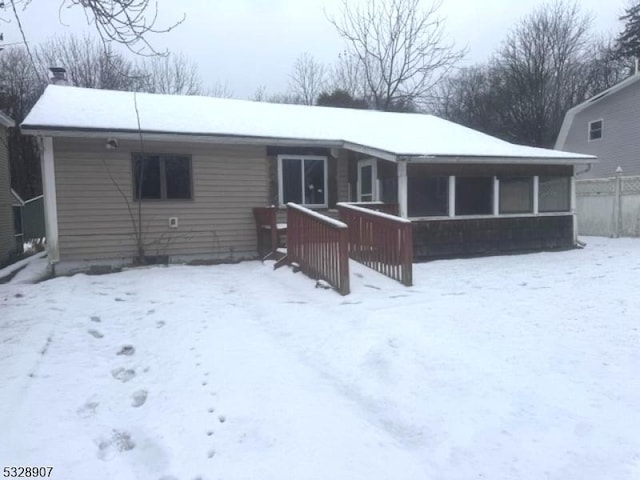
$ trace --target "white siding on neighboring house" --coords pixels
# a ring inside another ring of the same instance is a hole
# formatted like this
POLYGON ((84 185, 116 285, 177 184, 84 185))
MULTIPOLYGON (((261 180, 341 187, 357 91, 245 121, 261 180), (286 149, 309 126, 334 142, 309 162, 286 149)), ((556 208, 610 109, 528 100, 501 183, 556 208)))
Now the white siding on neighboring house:
MULTIPOLYGON (((184 143, 144 142, 144 152, 191 155, 192 160, 193 200, 146 200, 142 202, 142 229, 148 255, 167 255, 174 258, 217 258, 231 260, 256 257, 256 236, 251 207, 264 205, 268 198, 266 148, 253 146, 212 145, 200 143, 184 143), (178 228, 169 228, 169 217, 178 217, 178 228)), ((138 203, 132 200, 133 189, 131 152, 140 152, 139 142, 122 140, 116 150, 106 150, 105 140, 54 138, 54 148, 59 235, 60 261, 92 261, 102 259, 117 259, 130 262, 137 253, 131 218, 125 201, 116 187, 115 182, 127 197, 136 217, 138 203)))
POLYGON ((16 247, 13 222, 9 159, 7 147, 7 129, 0 124, 0 266, 7 261, 9 255, 15 251, 16 247))
POLYGON ((625 87, 604 96, 598 100, 586 105, 584 109, 577 112, 568 130, 563 144, 557 146, 563 150, 594 155, 598 157, 599 163, 594 164, 589 172, 579 175, 578 179, 614 177, 617 166, 622 167, 624 175, 640 175, 640 82, 633 82, 625 87), (598 120, 602 120, 602 138, 595 140, 589 140, 589 123, 598 120))

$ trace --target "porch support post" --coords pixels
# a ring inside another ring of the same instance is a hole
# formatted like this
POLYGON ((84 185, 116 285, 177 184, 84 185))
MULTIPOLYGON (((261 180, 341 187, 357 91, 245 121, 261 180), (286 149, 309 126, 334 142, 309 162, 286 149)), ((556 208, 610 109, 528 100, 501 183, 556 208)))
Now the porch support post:
POLYGON ((455 217, 455 212, 456 210, 455 205, 455 201, 456 195, 455 188, 456 184, 455 180, 456 176, 448 176, 449 183, 449 187, 448 212, 448 217, 455 217))
POLYGON ((408 203, 407 180, 407 161, 404 159, 398 159, 397 166, 398 195, 399 213, 402 218, 408 218, 408 203))
POLYGON ((52 137, 42 137, 41 168, 43 189, 46 235, 47 253, 49 261, 52 264, 59 262, 58 226, 57 203, 53 141, 52 137))
POLYGON ((499 205, 500 185, 499 180, 497 176, 493 176, 493 215, 498 217, 499 213, 499 205))
POLYGON ((537 215, 539 212, 539 175, 538 177, 537 175, 533 177, 533 214, 537 215))
POLYGON ((573 225, 573 237, 574 245, 576 245, 578 240, 578 222, 576 210, 576 182, 575 171, 576 167, 574 165, 572 175, 570 181, 570 210, 572 215, 573 225))

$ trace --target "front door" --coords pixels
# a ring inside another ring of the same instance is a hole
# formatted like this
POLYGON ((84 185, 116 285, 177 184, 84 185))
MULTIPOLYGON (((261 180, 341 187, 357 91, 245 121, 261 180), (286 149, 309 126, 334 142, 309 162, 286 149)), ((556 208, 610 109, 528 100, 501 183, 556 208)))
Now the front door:
POLYGON ((371 158, 372 159, 360 160, 358 163, 358 183, 357 202, 370 202, 377 201, 377 168, 376 160, 371 158))

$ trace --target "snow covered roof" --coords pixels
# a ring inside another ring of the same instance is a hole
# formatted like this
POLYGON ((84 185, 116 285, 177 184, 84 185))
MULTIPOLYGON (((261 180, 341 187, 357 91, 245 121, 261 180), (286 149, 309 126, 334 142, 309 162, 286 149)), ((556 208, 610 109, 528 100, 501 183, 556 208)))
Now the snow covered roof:
POLYGON ((563 149, 570 129, 574 119, 577 114, 612 94, 624 89, 640 81, 640 74, 635 74, 605 90, 597 94, 583 102, 569 109, 565 115, 555 146, 556 149, 563 149))
POLYGON ((540 159, 561 161, 592 162, 593 156, 515 145, 431 115, 381 112, 376 111, 265 103, 241 100, 194 96, 165 95, 90 89, 66 86, 49 85, 20 127, 24 133, 73 136, 72 132, 134 133, 138 131, 137 105, 141 130, 147 134, 177 134, 197 136, 253 138, 322 143, 333 146, 358 146, 392 157, 483 157, 521 159, 540 159))

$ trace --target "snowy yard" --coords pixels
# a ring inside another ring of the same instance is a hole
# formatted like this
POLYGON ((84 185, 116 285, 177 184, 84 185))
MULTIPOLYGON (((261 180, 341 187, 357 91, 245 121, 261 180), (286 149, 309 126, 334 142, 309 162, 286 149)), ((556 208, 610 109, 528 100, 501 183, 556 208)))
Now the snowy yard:
POLYGON ((53 466, 52 478, 63 480, 106 479, 262 479, 531 479, 640 479, 640 240, 587 238, 586 250, 434 262, 415 266, 415 286, 408 289, 360 266, 352 270, 352 295, 345 297, 317 288, 305 276, 257 262, 213 267, 155 267, 102 276, 77 275, 33 285, 0 284, 0 466, 53 466))

